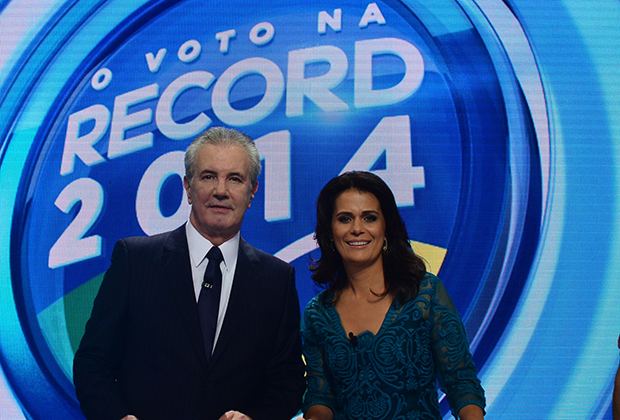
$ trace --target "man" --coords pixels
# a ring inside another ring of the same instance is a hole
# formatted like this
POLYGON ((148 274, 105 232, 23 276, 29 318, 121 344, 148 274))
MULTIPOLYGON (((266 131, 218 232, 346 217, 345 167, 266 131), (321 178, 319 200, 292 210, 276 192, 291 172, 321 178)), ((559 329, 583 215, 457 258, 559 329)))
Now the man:
POLYGON ((184 187, 191 207, 189 222, 173 231, 151 237, 126 238, 117 242, 80 345, 74 359, 74 382, 82 410, 88 419, 117 420, 123 419, 210 420, 288 420, 298 411, 305 386, 299 336, 299 305, 292 266, 247 244, 239 234, 244 215, 257 191, 261 158, 251 138, 235 130, 215 126, 198 137, 186 150, 184 187), (216 307, 211 323, 202 311, 216 307), (216 296, 215 303, 205 304, 204 296, 216 296), (220 250, 215 255, 208 252, 216 247, 220 250), (220 288, 219 296, 210 294, 220 288))

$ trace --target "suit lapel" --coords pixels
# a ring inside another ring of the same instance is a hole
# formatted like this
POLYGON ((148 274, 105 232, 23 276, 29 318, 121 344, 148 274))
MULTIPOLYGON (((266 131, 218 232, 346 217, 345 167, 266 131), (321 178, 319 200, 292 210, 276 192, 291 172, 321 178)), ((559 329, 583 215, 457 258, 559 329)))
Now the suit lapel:
POLYGON ((259 261, 251 246, 241 238, 239 248, 239 253, 230 297, 226 313, 220 334, 217 341, 214 353, 209 364, 210 368, 217 362, 229 342, 238 332, 238 326, 251 306, 253 299, 256 295, 255 291, 260 283, 260 278, 259 261))
POLYGON ((177 304, 178 309, 183 322, 187 326, 190 342, 198 354, 203 368, 206 369, 206 357, 205 352, 192 278, 191 265, 184 224, 181 227, 171 232, 164 246, 162 259, 168 280, 171 279, 171 292, 173 297, 177 304))

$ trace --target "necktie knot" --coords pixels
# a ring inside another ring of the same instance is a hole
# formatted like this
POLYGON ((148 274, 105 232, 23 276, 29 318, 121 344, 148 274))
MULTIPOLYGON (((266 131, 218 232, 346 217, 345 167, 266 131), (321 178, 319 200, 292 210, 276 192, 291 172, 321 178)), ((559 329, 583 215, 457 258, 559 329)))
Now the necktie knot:
POLYGON ((221 283, 221 275, 220 264, 223 260, 223 256, 220 249, 214 246, 209 251, 206 256, 208 259, 208 264, 204 276, 203 283, 203 287, 206 288, 211 289, 215 283, 221 283))
POLYGON ((206 255, 209 261, 213 261, 218 264, 222 262, 223 258, 223 256, 221 251, 218 247, 214 246, 213 246, 206 255))

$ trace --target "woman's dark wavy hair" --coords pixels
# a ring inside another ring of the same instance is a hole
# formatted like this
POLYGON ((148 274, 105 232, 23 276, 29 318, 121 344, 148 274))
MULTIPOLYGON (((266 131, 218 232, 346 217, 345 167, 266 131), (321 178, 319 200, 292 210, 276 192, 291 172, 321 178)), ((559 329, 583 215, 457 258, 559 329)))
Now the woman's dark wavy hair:
POLYGON ((417 294, 420 282, 426 272, 426 267, 423 259, 416 255, 411 247, 405 224, 398 209, 393 193, 384 181, 379 177, 369 172, 359 171, 350 171, 330 180, 321 191, 317 199, 317 223, 314 237, 320 247, 321 257, 310 265, 313 280, 320 288, 328 290, 336 295, 346 287, 348 282, 340 254, 334 249, 332 239, 332 221, 336 199, 344 192, 348 190, 355 190, 372 194, 378 199, 386 224, 387 251, 383 256, 383 264, 386 289, 382 296, 391 295, 404 303, 414 298, 417 294))

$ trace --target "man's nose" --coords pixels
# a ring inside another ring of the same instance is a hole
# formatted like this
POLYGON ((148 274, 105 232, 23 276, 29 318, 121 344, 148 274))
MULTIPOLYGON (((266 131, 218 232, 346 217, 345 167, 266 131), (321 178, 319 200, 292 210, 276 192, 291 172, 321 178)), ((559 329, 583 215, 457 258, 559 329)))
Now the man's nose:
POLYGON ((218 179, 215 185, 214 194, 215 195, 219 197, 227 196, 227 189, 226 180, 223 180, 218 178, 218 179))

